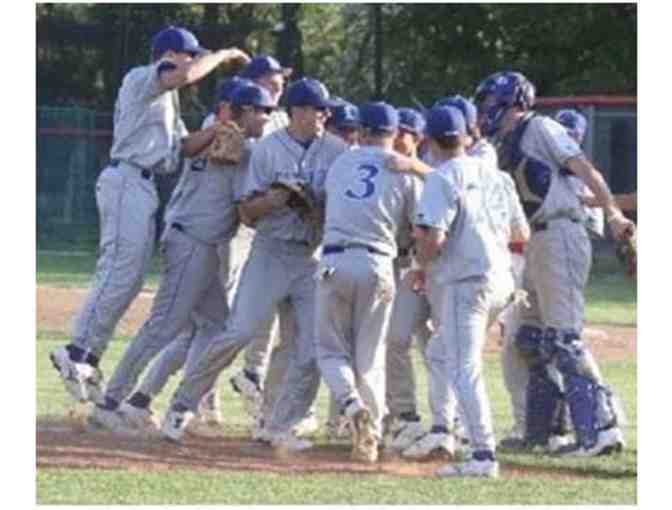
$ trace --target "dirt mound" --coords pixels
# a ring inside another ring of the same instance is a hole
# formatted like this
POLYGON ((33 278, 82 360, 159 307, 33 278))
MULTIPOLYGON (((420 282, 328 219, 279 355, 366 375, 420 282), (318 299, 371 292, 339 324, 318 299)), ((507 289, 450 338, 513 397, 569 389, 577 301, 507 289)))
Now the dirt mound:
MULTIPOLYGON (((201 471, 262 471, 282 474, 347 473, 362 475, 388 475, 410 477, 431 477, 438 467, 447 462, 439 460, 428 462, 409 462, 396 457, 386 456, 374 465, 357 464, 349 459, 349 444, 319 444, 314 449, 289 456, 280 456, 270 447, 241 436, 216 438, 187 437, 183 444, 177 445, 158 438, 148 439, 116 436, 99 430, 76 431, 67 420, 38 420, 37 427, 37 468, 102 469, 140 471, 161 471, 177 469, 185 469, 201 471)), ((501 476, 505 478, 524 477, 555 479, 577 479, 596 476, 595 472, 590 473, 564 466, 548 468, 505 463, 501 467, 501 476)), ((604 473, 608 477, 616 477, 616 474, 604 473)))

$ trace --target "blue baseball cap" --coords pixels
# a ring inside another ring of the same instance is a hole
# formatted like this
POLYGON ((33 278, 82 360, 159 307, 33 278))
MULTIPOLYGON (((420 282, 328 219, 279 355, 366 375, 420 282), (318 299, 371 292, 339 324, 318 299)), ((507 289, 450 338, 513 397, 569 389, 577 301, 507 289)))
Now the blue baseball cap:
POLYGON ((276 108, 276 104, 273 100, 269 92, 264 88, 255 84, 243 84, 234 90, 231 96, 231 103, 235 106, 250 106, 268 108, 276 108))
POLYGON ((240 74, 240 76, 248 79, 255 80, 267 74, 282 74, 286 77, 292 74, 292 68, 283 68, 280 64, 274 57, 266 55, 257 55, 249 62, 240 74))
POLYGON ((587 128, 587 119, 579 112, 572 109, 562 109, 555 116, 555 120, 564 126, 571 135, 581 144, 585 136, 587 128))
POLYGON ((244 85, 251 85, 254 83, 250 80, 245 79, 238 76, 235 76, 231 78, 224 81, 219 87, 217 91, 217 102, 231 102, 232 95, 237 88, 244 85))
POLYGON ((333 108, 331 111, 330 123, 338 129, 345 128, 359 128, 361 125, 360 113, 358 107, 351 103, 343 101, 343 103, 333 108))
POLYGON ((399 120, 399 128, 405 131, 407 131, 419 136, 422 135, 425 127, 425 119, 419 111, 411 108, 398 108, 399 120))
POLYGON ((463 114, 467 126, 473 126, 477 124, 477 109, 474 103, 460 95, 455 95, 453 96, 449 96, 438 100, 434 106, 449 106, 458 108, 463 114))
POLYGON ((171 50, 178 53, 190 53, 193 57, 208 51, 201 47, 197 39, 193 33, 181 27, 168 26, 153 36, 152 41, 152 54, 154 59, 161 57, 167 51, 171 50))
POLYGON ((466 135, 466 128, 464 116, 458 108, 451 106, 434 106, 429 112, 425 132, 429 137, 436 137, 462 135, 466 135))
POLYGON ((379 131, 394 132, 399 128, 399 114, 395 108, 391 105, 382 101, 380 102, 370 102, 363 105, 360 109, 360 113, 361 123, 363 127, 379 131))
POLYGON ((287 90, 287 103, 289 107, 310 106, 318 108, 333 108, 342 103, 332 100, 327 89, 320 81, 314 79, 304 78, 290 84, 287 90))

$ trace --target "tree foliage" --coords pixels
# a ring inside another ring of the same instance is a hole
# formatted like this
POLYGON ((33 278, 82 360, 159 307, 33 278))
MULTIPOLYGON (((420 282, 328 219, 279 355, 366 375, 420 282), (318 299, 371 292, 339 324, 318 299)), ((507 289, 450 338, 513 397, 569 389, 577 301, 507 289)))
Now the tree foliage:
MULTIPOLYGON (((471 94, 476 84, 489 73, 503 69, 519 69, 536 83, 539 95, 637 94, 637 4, 382 4, 382 32, 375 34, 371 4, 238 4, 36 4, 38 104, 75 104, 110 110, 123 74, 132 67, 148 62, 151 36, 168 23, 183 25, 194 31, 207 48, 238 46, 251 53, 265 52, 278 55, 284 64, 295 68, 296 76, 307 75, 321 78, 333 92, 359 103, 374 96, 375 41, 382 45, 383 97, 398 105, 428 104, 446 93, 471 94)), ((200 111, 208 108, 217 83, 233 70, 224 68, 185 93, 185 108, 200 111)))

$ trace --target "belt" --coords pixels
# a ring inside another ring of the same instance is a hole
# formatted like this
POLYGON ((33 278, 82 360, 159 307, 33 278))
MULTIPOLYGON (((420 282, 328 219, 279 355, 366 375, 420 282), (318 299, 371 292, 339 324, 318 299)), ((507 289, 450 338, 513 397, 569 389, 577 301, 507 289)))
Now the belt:
POLYGON ((351 244, 346 246, 338 245, 325 245, 322 249, 322 255, 326 255, 338 253, 342 253, 349 249, 366 249, 369 253, 386 256, 388 255, 370 246, 362 244, 351 244))
POLYGON ((152 180, 153 174, 150 170, 143 168, 136 164, 127 161, 123 161, 118 159, 112 159, 110 162, 110 166, 114 167, 118 167, 119 164, 123 162, 139 170, 142 178, 148 180, 152 180))
POLYGON ((574 223, 581 223, 581 220, 574 218, 566 217, 557 218, 544 222, 539 222, 531 224, 531 229, 535 232, 539 232, 547 230, 550 222, 559 219, 566 219, 574 223))
POLYGON ((172 222, 174 223, 171 223, 171 228, 175 228, 174 229, 179 231, 180 232, 184 232, 184 228, 182 224, 176 222, 172 222))

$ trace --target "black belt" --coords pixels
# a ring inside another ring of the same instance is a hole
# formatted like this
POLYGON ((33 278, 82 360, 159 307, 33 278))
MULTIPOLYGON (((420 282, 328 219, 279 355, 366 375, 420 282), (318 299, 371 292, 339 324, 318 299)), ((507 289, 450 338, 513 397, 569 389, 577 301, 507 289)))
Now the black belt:
MULTIPOLYGON (((151 180, 153 175, 151 171, 133 163, 125 162, 129 165, 139 170, 140 170, 140 174, 142 178, 147 180, 151 180)), ((110 160, 110 166, 117 167, 123 160, 115 159, 110 160)))
POLYGON ((386 256, 388 255, 372 247, 362 244, 354 244, 352 245, 343 246, 337 245, 325 245, 322 250, 322 255, 326 255, 338 253, 342 253, 349 249, 364 249, 373 254, 382 255, 386 256))
MULTIPOLYGON (((549 225, 549 222, 539 222, 531 225, 533 232, 539 232, 547 230, 549 225)), ((567 217, 563 219, 567 219, 570 221, 574 223, 582 223, 579 219, 567 217)), ((562 218, 558 218, 556 219, 560 219, 562 218)))

